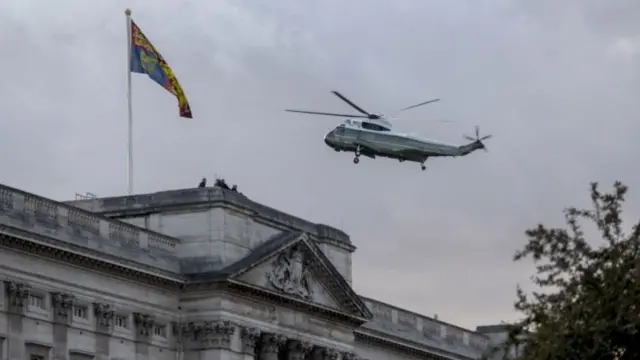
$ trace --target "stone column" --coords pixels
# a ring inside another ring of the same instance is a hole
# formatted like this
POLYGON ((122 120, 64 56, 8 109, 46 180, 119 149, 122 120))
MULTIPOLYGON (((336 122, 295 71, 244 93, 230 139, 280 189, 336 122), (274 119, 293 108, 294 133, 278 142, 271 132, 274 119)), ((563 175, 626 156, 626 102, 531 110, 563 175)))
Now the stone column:
POLYGON ((307 356, 312 348, 312 346, 310 343, 296 340, 289 340, 287 343, 287 353, 286 360, 305 360, 307 356))
POLYGON ((316 346, 312 350, 311 354, 310 355, 310 360, 337 360, 340 354, 337 350, 333 349, 316 346))
POLYGON ((359 360, 359 358, 355 353, 349 352, 342 352, 342 359, 340 360, 359 360))
POLYGON ((68 328, 70 324, 72 316, 72 311, 74 303, 74 297, 70 294, 56 292, 51 294, 51 302, 53 313, 53 360, 66 360, 68 352, 68 328))
POLYGON ((109 304, 97 303, 93 303, 94 314, 96 329, 96 360, 109 360, 110 356, 110 339, 113 326, 113 321, 115 314, 115 312, 109 304))
POLYGON ((192 322, 186 323, 176 323, 174 330, 174 334, 178 343, 176 343, 176 349, 181 348, 186 359, 186 354, 190 351, 198 349, 198 336, 202 331, 202 325, 192 322))
POLYGON ((23 320, 29 295, 29 287, 23 283, 7 281, 5 285, 6 296, 5 300, 8 314, 7 354, 8 360, 21 360, 25 358, 25 348, 23 336, 23 320))
POLYGON ((135 326, 136 342, 135 346, 136 350, 136 360, 147 360, 149 355, 149 346, 150 338, 153 333, 153 327, 155 323, 153 316, 147 314, 139 313, 133 313, 135 326))
POLYGON ((259 360, 278 360, 279 352, 283 346, 286 342, 286 338, 281 335, 269 333, 263 333, 260 340, 259 360))
POLYGON ((5 348, 6 348, 5 343, 5 339, 4 335, 0 335, 0 359, 6 359, 6 356, 4 352, 5 348))
POLYGON ((256 358, 256 347, 258 340, 259 342, 261 332, 258 329, 249 327, 242 327, 240 336, 241 342, 241 348, 244 355, 247 360, 256 358))

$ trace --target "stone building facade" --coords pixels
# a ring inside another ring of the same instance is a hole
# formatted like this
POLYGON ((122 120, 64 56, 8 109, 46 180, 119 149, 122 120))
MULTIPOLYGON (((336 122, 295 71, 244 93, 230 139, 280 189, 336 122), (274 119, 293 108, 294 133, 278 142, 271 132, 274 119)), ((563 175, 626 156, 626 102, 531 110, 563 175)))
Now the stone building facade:
POLYGON ((348 235, 337 229, 307 221, 254 202, 242 194, 216 187, 179 190, 132 196, 92 199, 62 203, 0 184, 0 311, 0 360, 125 360, 347 360, 478 359, 489 345, 491 337, 481 332, 466 329, 360 296, 351 287, 351 255, 356 250, 348 235))

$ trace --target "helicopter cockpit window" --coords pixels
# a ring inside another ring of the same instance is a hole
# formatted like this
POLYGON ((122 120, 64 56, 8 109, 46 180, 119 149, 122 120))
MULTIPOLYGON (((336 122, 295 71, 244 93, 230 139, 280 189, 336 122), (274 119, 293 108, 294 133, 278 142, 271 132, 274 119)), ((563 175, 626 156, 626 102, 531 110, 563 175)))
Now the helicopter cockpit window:
POLYGON ((388 131, 390 130, 386 128, 376 124, 363 122, 362 125, 363 128, 368 130, 379 131, 388 131))

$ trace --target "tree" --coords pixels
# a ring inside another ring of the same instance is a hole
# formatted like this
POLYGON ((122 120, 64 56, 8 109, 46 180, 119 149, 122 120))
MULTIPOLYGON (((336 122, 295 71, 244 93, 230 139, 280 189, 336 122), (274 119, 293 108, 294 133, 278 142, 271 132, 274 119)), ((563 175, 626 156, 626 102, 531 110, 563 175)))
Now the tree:
POLYGON ((567 208, 564 212, 567 228, 548 228, 541 224, 525 232, 529 242, 515 254, 514 261, 532 259, 536 266, 536 273, 532 279, 537 288, 530 296, 518 287, 515 309, 523 315, 524 320, 512 326, 505 348, 517 346, 524 349, 518 358, 524 360, 596 360, 615 360, 640 359, 640 222, 633 225, 627 233, 623 228, 622 208, 628 188, 617 181, 611 193, 601 193, 596 182, 591 184, 592 209, 567 208), (585 233, 585 225, 592 223, 599 239, 585 233))

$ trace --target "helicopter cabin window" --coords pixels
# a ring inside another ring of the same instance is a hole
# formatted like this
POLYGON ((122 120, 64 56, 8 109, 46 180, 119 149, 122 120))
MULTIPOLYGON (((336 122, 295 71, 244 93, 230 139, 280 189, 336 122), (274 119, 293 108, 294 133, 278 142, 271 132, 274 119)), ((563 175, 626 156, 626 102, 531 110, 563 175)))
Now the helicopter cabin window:
POLYGON ((388 129, 379 125, 371 123, 363 122, 362 124, 362 128, 369 130, 376 131, 389 131, 388 129))

